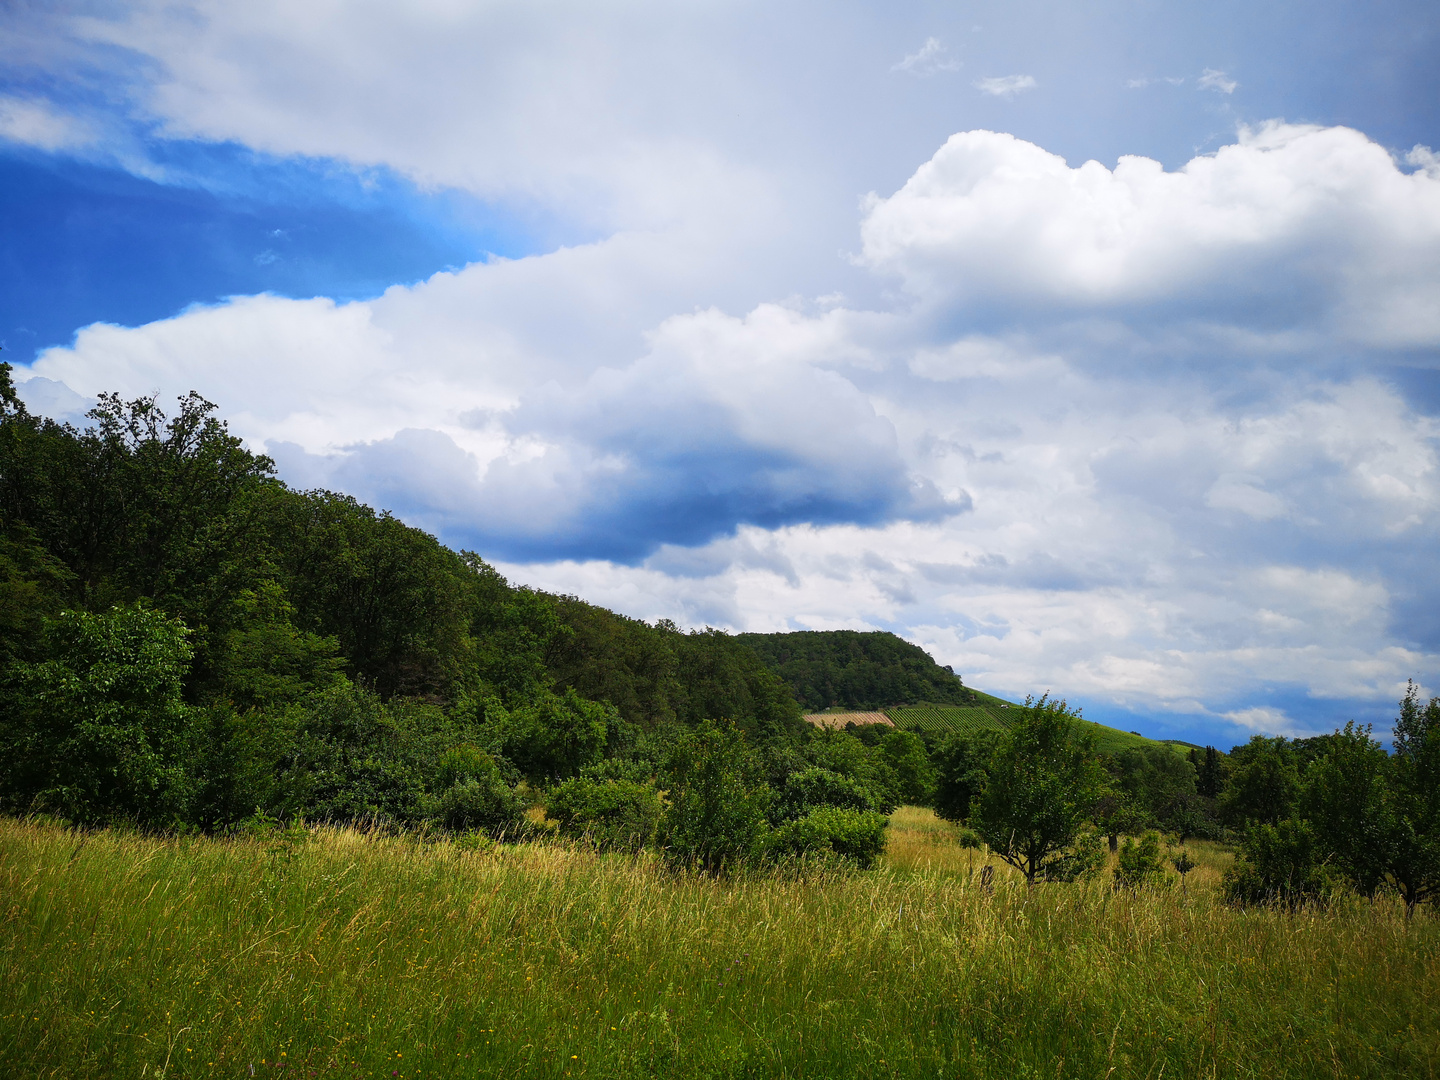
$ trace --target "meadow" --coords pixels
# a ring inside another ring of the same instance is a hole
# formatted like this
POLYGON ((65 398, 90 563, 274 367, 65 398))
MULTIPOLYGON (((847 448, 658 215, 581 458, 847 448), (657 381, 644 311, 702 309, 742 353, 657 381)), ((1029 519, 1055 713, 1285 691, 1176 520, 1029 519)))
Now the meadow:
POLYGON ((904 807, 891 818, 889 851, 879 871, 758 874, 719 880, 667 871, 650 856, 604 856, 558 842, 494 845, 318 827, 232 840, 151 837, 0 819, 0 1074, 17 1077, 926 1077, 1434 1077, 1440 1067, 1440 920, 1425 912, 1408 922, 1396 902, 1342 902, 1324 911, 1237 910, 1220 903, 1216 887, 1229 853, 1192 842, 1188 886, 1117 892, 1106 879, 1028 889, 1001 866, 990 890, 979 883, 985 855, 960 848, 952 828, 927 811, 904 807))

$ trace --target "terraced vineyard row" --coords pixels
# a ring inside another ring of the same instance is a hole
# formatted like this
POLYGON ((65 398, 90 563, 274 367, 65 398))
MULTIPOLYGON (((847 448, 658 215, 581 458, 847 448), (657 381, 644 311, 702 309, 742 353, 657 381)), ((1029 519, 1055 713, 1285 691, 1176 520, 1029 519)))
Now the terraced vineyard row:
POLYGON ((908 730, 968 733, 983 730, 1006 730, 1010 726, 1002 711, 976 707, 954 706, 911 706, 888 709, 886 713, 897 727, 908 730))

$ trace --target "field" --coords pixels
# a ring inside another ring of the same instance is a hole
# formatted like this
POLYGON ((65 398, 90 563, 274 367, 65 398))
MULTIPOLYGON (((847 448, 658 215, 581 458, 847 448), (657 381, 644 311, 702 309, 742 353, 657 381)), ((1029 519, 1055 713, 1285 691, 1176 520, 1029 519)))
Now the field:
MULTIPOLYGON (((919 731, 972 733, 981 730, 1007 730, 1009 726, 1008 710, 1001 707, 1001 701, 987 696, 985 704, 974 706, 931 705, 895 707, 886 710, 886 714, 900 729, 919 731)), ((1081 719, 1079 726, 1095 738, 1097 751, 1112 755, 1130 747, 1168 746, 1182 755, 1188 753, 1189 747, 1179 743, 1158 741, 1081 719)))
POLYGON ((1395 903, 1345 904, 1324 913, 1239 912, 1217 903, 1214 886, 1227 855, 1202 845, 1188 887, 1124 894, 1102 882, 1028 890, 1003 870, 989 892, 977 883, 983 857, 957 847, 952 829, 925 810, 901 809, 892 821, 887 867, 870 873, 709 880, 665 872, 649 858, 598 857, 580 849, 539 844, 489 849, 325 829, 246 841, 158 840, 111 832, 83 835, 42 824, 0 821, 0 1071, 11 1077, 641 1077, 1227 1077, 1434 1077, 1440 1067, 1440 921, 1426 914, 1407 924, 1395 903))

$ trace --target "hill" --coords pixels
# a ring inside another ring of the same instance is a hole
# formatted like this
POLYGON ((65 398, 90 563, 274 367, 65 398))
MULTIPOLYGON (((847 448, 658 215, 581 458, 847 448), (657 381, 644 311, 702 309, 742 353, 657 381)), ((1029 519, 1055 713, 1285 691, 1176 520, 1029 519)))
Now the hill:
POLYGON ((938 665, 926 651, 888 632, 839 630, 736 635, 736 639, 753 649, 767 666, 788 684, 796 699, 807 711, 816 712, 835 707, 872 712, 893 706, 926 703, 969 705, 976 699, 950 667, 938 665))

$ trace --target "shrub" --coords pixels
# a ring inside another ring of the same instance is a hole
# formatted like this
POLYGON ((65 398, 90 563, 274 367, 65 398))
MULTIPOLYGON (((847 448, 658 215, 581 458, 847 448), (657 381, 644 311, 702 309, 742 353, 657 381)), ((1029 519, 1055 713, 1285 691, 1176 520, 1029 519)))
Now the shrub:
POLYGON ((1292 908, 1323 901, 1331 890, 1330 876, 1320 859, 1318 846, 1312 827, 1306 822, 1286 818, 1278 823, 1252 826, 1245 835, 1236 861, 1222 878, 1222 890, 1227 900, 1239 904, 1270 904, 1292 908))
POLYGON ((182 682, 192 657, 187 628, 178 620, 136 604, 97 614, 69 611, 45 623, 45 650, 51 658, 39 663, 15 665, 22 704, 11 717, 0 719, 0 782, 12 808, 53 812, 81 825, 126 820, 149 826, 168 826, 185 819, 195 783, 189 767, 193 752, 192 714, 181 699, 182 682))
POLYGON ((1114 871, 1114 875, 1117 886, 1136 890, 1142 886, 1161 884, 1165 878, 1164 862, 1160 850, 1160 837, 1153 831, 1148 831, 1137 842, 1128 836, 1119 848, 1119 861, 1114 871))
POLYGON ((862 869, 870 869, 884 852, 886 817, 878 812, 849 809, 831 806, 821 806, 775 831, 771 841, 772 851, 778 855, 799 858, 832 855, 853 863, 862 869))
POLYGON ((570 837, 588 839, 601 850, 637 851, 653 840, 662 812, 660 795, 652 785, 628 780, 579 778, 563 782, 550 793, 546 803, 547 814, 558 821, 560 834, 570 837))
POLYGON ((695 732, 675 741, 664 778, 670 802, 661 820, 660 835, 667 859, 673 864, 719 873, 750 862, 762 854, 767 830, 766 815, 772 793, 760 778, 760 761, 739 730, 730 725, 705 720, 695 732))
POLYGON ((515 839, 525 831, 524 803, 514 789, 505 784, 498 771, 490 775, 467 778, 454 783, 437 797, 427 801, 428 817, 447 830, 458 833, 481 832, 495 836, 507 835, 515 839))
POLYGON ((836 807, 862 812, 876 811, 878 800, 865 786, 852 779, 826 769, 813 766, 790 774, 772 810, 771 820, 777 824, 796 820, 821 807, 836 807))
POLYGON ((578 774, 581 769, 600 760, 621 724, 617 711, 610 705, 587 701, 570 688, 562 695, 545 693, 532 702, 508 712, 495 701, 486 708, 487 725, 493 748, 515 763, 531 781, 568 778, 578 774))
POLYGON ((1103 838, 1097 831, 1090 829, 1079 832, 1069 846, 1061 851, 1044 869, 1044 880, 1055 882, 1072 882, 1092 876, 1103 867, 1105 860, 1105 847, 1103 838))

